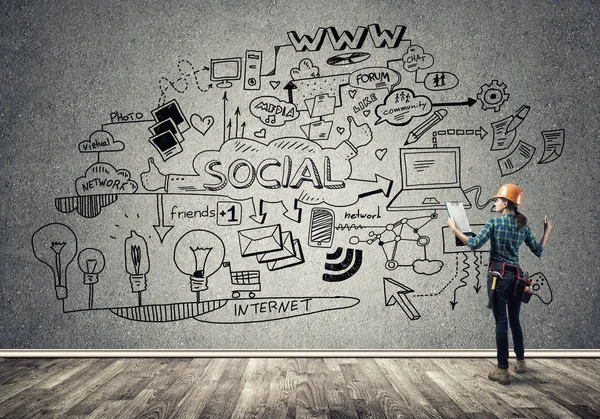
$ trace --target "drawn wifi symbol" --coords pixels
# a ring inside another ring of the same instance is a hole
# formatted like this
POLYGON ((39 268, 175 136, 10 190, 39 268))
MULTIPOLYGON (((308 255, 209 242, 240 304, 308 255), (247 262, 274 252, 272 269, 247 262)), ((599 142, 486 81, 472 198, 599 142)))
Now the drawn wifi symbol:
POLYGON ((348 248, 342 260, 344 248, 338 247, 336 251, 326 255, 327 261, 325 264, 325 268, 326 272, 323 275, 323 280, 329 282, 341 282, 351 277, 358 272, 362 264, 362 250, 348 248))

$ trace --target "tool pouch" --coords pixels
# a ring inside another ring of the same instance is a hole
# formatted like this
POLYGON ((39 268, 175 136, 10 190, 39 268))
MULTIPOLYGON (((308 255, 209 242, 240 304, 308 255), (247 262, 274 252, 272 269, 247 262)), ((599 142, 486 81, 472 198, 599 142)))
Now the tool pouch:
POLYGON ((524 272, 523 274, 523 278, 524 280, 527 284, 524 289, 523 291, 522 298, 521 298, 523 303, 528 303, 532 297, 533 293, 531 290, 531 285, 532 281, 530 280, 528 272, 524 272))
POLYGON ((517 278, 513 291, 513 296, 520 298, 523 302, 528 303, 531 297, 531 293, 530 289, 531 281, 527 272, 522 272, 517 278))

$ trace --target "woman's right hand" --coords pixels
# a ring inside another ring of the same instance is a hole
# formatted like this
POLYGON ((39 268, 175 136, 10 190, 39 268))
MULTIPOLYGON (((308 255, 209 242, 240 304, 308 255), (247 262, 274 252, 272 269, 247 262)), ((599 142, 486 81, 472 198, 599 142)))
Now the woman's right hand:
POLYGON ((544 217, 544 233, 549 233, 552 228, 552 224, 551 224, 550 220, 546 214, 544 217))

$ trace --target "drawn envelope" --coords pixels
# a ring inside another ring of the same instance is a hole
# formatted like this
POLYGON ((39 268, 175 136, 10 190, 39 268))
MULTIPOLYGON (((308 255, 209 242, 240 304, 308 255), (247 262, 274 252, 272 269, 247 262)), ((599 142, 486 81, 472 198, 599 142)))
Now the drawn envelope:
POLYGON ((267 268, 271 271, 287 268, 298 265, 304 263, 304 257, 301 245, 299 239, 294 239, 293 244, 295 256, 290 257, 271 262, 267 262, 267 268))
POLYGON ((282 250, 283 245, 280 225, 270 225, 272 226, 267 226, 243 230, 238 231, 238 235, 241 253, 242 256, 244 257, 282 250))
POLYGON ((258 262, 261 263, 271 262, 295 256, 294 246, 293 241, 294 240, 292 235, 290 231, 285 231, 281 233, 282 241, 282 249, 278 251, 269 252, 260 254, 256 256, 258 262))

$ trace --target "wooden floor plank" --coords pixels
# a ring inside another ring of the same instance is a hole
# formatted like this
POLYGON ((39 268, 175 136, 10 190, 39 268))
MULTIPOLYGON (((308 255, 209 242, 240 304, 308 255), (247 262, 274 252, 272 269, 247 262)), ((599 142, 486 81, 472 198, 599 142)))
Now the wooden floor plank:
POLYGON ((466 415, 464 411, 427 375, 427 371, 432 368, 430 363, 417 359, 408 359, 406 365, 406 372, 419 390, 437 412, 444 418, 460 418, 466 415))
POLYGON ((45 406, 44 409, 50 409, 60 416, 64 414, 71 408, 92 393, 98 391, 106 385, 121 369, 126 360, 122 359, 110 359, 106 358, 94 363, 87 368, 82 369, 68 379, 62 384, 46 390, 43 396, 38 400, 45 406), (92 374, 86 374, 92 369, 92 374))
POLYGON ((141 416, 148 417, 151 415, 146 414, 148 405, 156 396, 156 390, 152 389, 144 389, 133 399, 129 401, 120 401, 113 404, 105 405, 100 405, 97 410, 90 415, 90 419, 101 418, 132 418, 141 416), (105 410, 109 408, 113 408, 110 410, 105 410))
POLYGON ((594 368, 584 363, 577 359, 566 359, 558 361, 555 359, 537 359, 535 362, 542 364, 551 369, 554 369, 561 372, 572 379, 582 384, 582 391, 593 391, 600 392, 600 368, 598 365, 594 368))
MULTIPOLYGON (((540 379, 533 383, 537 389, 548 395, 551 393, 557 397, 551 397, 551 399, 561 403, 566 409, 570 405, 586 405, 591 407, 593 411, 598 411, 598 417, 600 417, 600 399, 597 392, 593 388, 582 383, 573 377, 568 369, 559 367, 556 361, 550 362, 547 360, 535 360, 531 362, 537 369, 537 375, 540 379)), ((594 373, 590 370, 590 379, 594 373)))
POLYGON ((402 367, 399 365, 406 361, 403 359, 377 359, 376 362, 380 365, 383 372, 394 389, 399 395, 411 413, 410 417, 416 417, 441 418, 441 415, 433 408, 429 402, 417 388, 414 382, 413 383, 406 372, 406 366, 402 367))
POLYGON ((266 407, 266 402, 270 388, 270 384, 274 376, 278 374, 277 370, 273 371, 268 369, 268 358, 249 359, 247 367, 242 378, 243 387, 231 418, 259 417, 263 417, 266 407))
MULTIPOLYGON (((38 368, 29 369, 20 379, 8 384, 0 385, 0 404, 22 391, 30 387, 41 388, 48 388, 46 383, 51 382, 56 382, 56 377, 68 377, 79 370, 85 368, 95 360, 84 359, 82 360, 66 360, 57 359, 53 360, 49 360, 42 366, 38 368)), ((8 364, 4 368, 11 368, 8 364)))
POLYGON ((351 363, 345 364, 340 364, 340 368, 347 385, 349 393, 352 398, 357 414, 359 418, 368 417, 385 417, 385 413, 380 402, 376 400, 376 396, 361 366, 361 362, 351 363))
POLYGON ((382 409, 385 413, 386 417, 411 417, 411 412, 406 399, 401 393, 398 393, 390 383, 380 365, 373 359, 364 359, 360 364, 364 375, 374 390, 376 399, 380 402, 382 409))
POLYGON ((198 384, 187 390, 186 395, 178 404, 173 413, 173 417, 182 418, 198 418, 208 402, 211 400, 221 377, 228 366, 228 359, 218 358, 214 359, 209 359, 207 364, 201 372, 198 378, 198 384))
POLYGON ((325 375, 325 397, 330 419, 358 419, 358 415, 356 411, 348 388, 343 375, 339 366, 339 362, 332 363, 325 359, 328 370, 325 375))
POLYGON ((200 418, 230 417, 235 407, 235 403, 239 398, 242 388, 242 379, 248 364, 248 359, 229 359, 226 368, 220 377, 212 397, 207 402, 199 417, 200 418))
POLYGON ((285 358, 270 360, 269 366, 274 372, 266 402, 266 406, 263 418, 281 418, 296 417, 296 390, 298 379, 297 374, 287 369, 289 360, 285 358))

